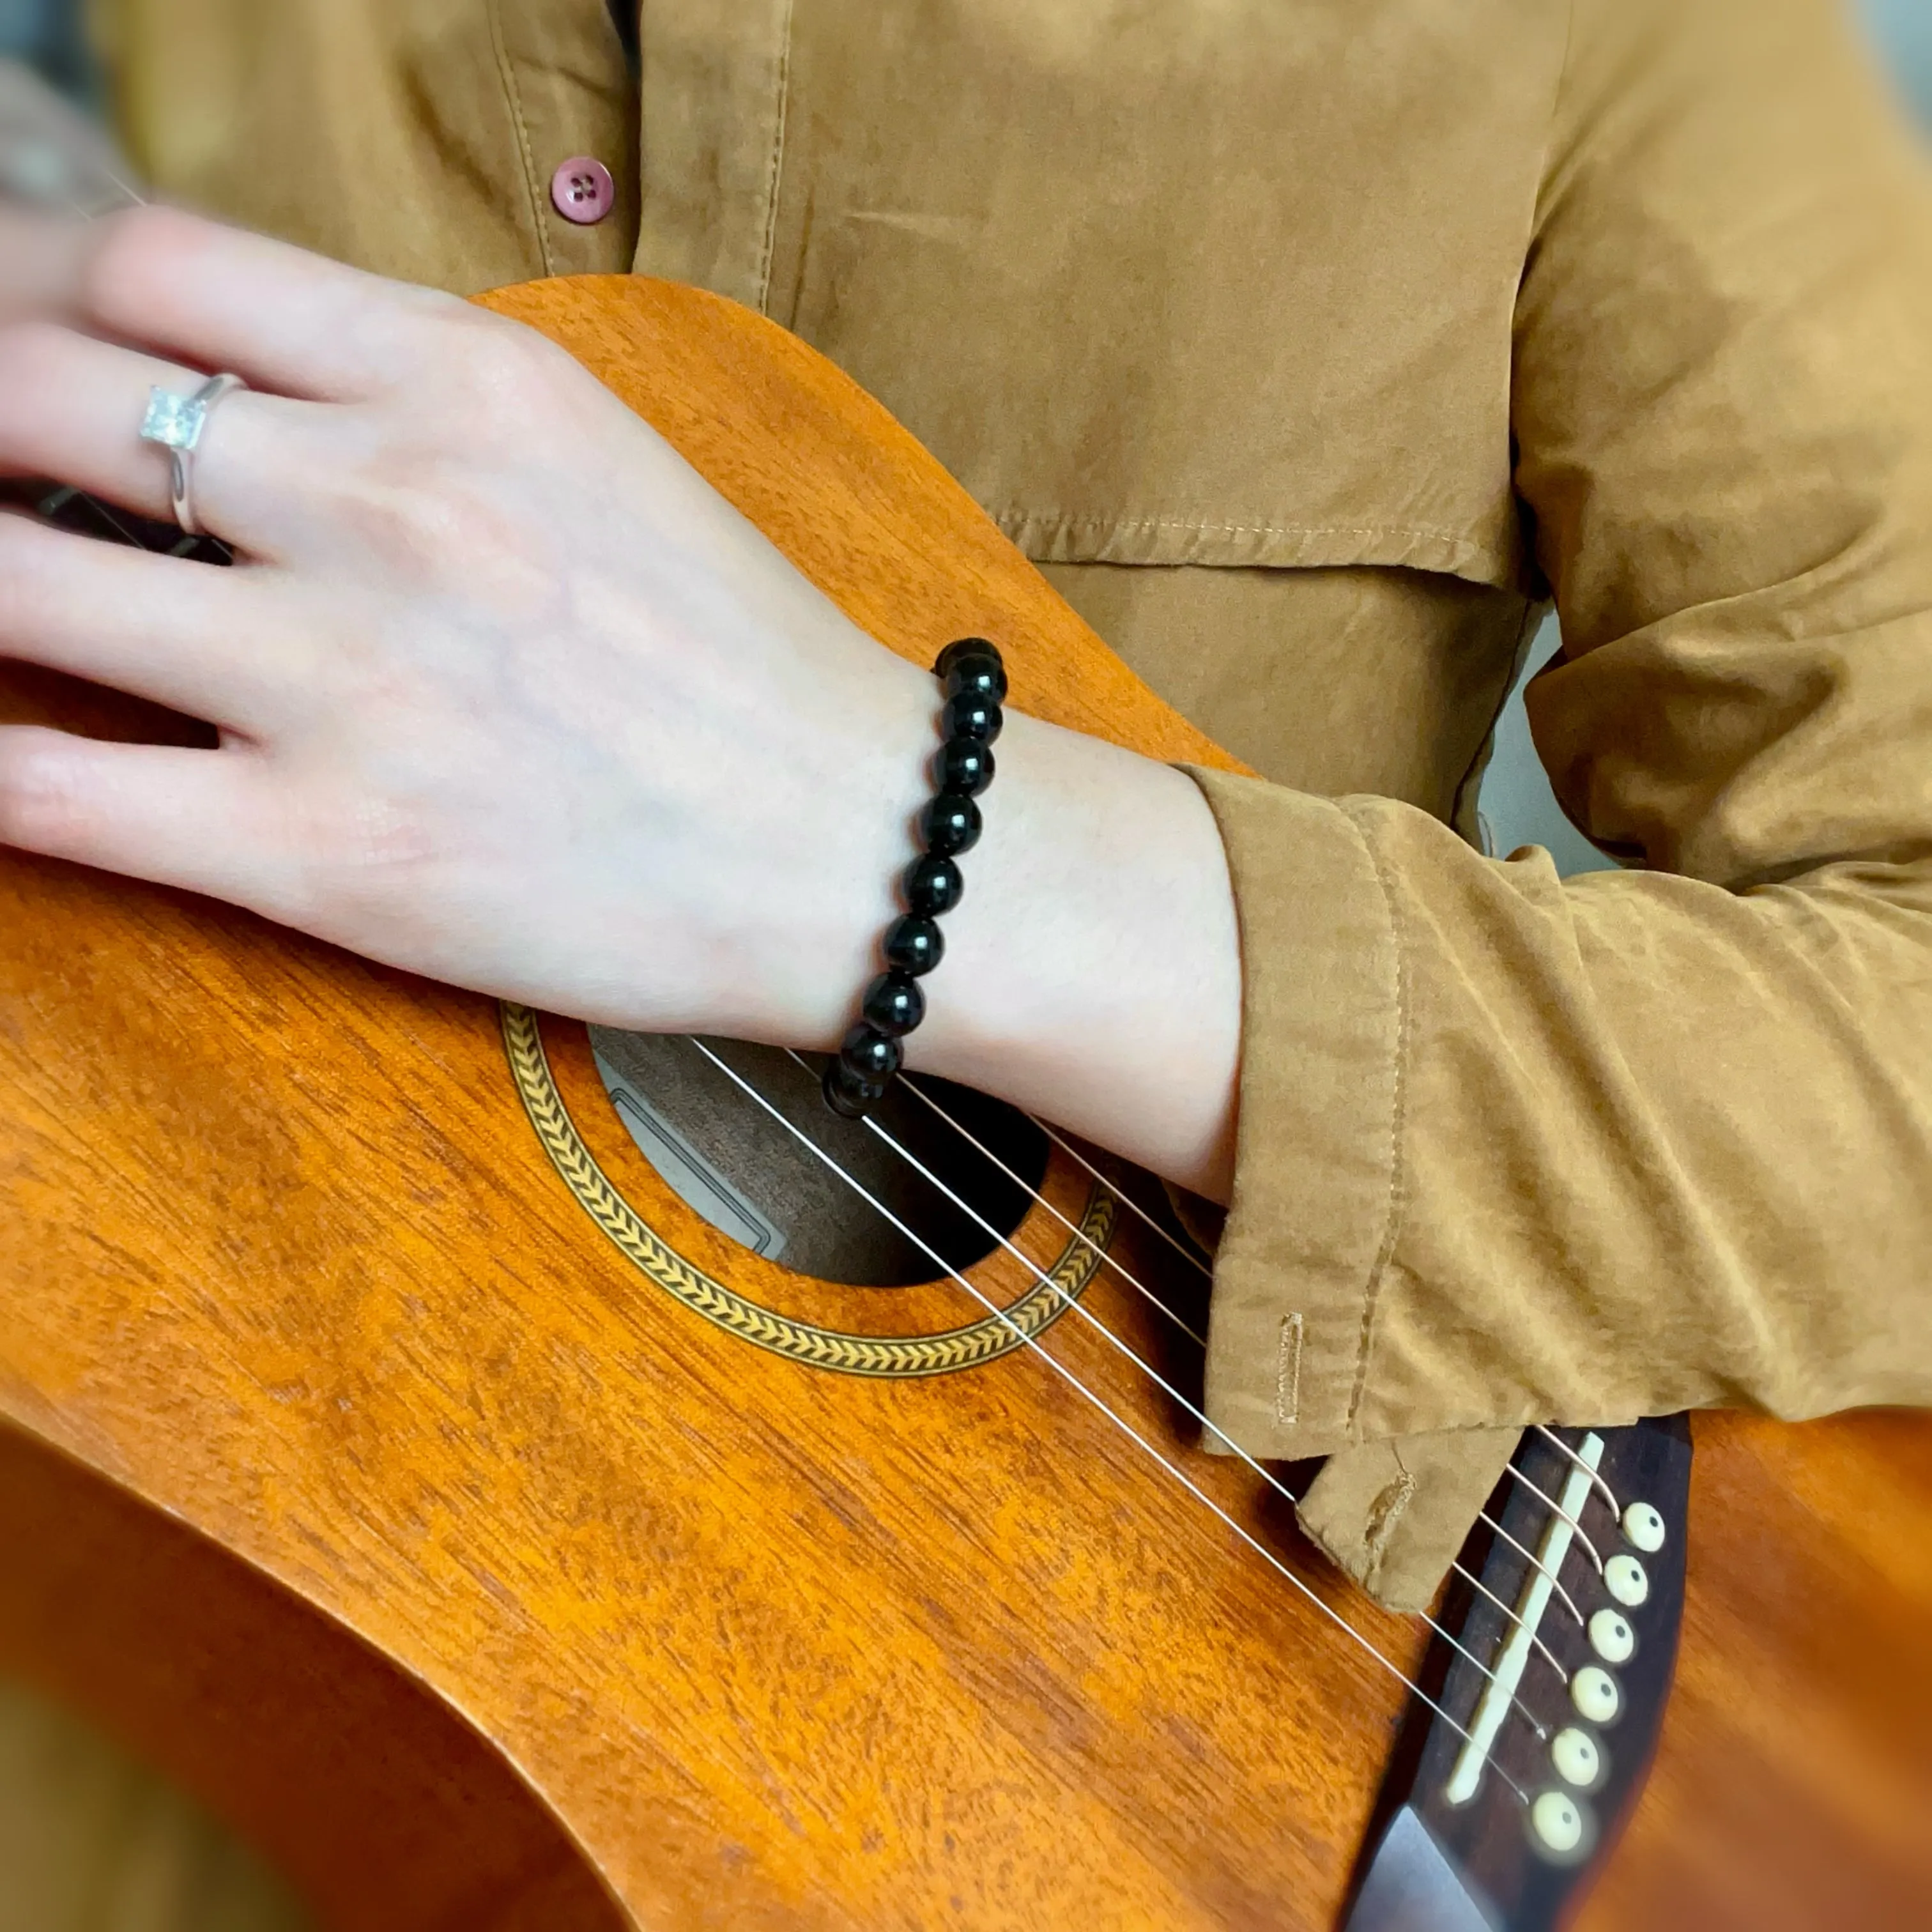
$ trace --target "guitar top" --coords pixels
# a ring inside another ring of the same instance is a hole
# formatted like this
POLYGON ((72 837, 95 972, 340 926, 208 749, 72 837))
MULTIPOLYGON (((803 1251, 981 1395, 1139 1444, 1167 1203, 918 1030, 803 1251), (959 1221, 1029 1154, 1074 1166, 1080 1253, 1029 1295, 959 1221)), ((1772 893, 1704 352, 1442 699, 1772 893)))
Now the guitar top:
MULTIPOLYGON (((0 853, 0 1659, 99 1713, 264 1844, 334 1924, 356 1928, 1263 1928, 1444 1924, 1450 1891, 1481 1925, 1907 1926, 1932 1922, 1932 1427, 1876 1414, 1800 1427, 1717 1416, 1680 1428, 1532 1437, 1430 1629, 1370 1604, 1300 1540, 1274 1478, 1198 1446, 1202 1272, 1144 1180, 991 1113, 970 1116, 997 1240, 967 1226, 848 1250, 819 1200, 791 1101, 773 1100, 755 1178, 716 1097, 789 1076, 721 1042, 643 1043, 406 978, 209 903, 0 853), (1641 1554, 1644 1594, 1619 1597, 1606 1562, 1641 1554)), ((1018 707, 1163 758, 1234 764, 1115 660, 902 428, 802 344, 718 298, 633 278, 548 282, 488 299, 559 340, 642 414, 872 634, 911 658, 975 632, 1000 642, 1018 707)), ((0 716, 194 743, 202 728, 50 676, 0 666, 0 716)))

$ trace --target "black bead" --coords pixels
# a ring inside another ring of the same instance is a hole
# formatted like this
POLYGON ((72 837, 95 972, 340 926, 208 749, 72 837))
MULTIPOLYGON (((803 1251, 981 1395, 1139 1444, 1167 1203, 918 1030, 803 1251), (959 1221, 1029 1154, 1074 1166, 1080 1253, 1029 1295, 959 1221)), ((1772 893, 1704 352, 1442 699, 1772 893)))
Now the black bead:
POLYGON ((1004 668, 994 661, 968 659, 955 665, 942 681, 942 689, 947 699, 970 694, 994 704, 1004 702, 1009 685, 1004 668))
POLYGON ((987 788, 994 776, 994 755, 988 745, 971 738, 949 737, 935 755, 933 769, 936 788, 942 794, 975 797, 987 788))
POLYGON ((996 646, 986 639, 970 636, 951 643, 941 651, 933 668, 949 698, 967 689, 1003 702, 1008 688, 1001 656, 996 646))
POLYGON ((998 660, 1000 656, 998 648, 990 640, 976 635, 968 635, 951 641, 942 648, 934 664, 934 674, 943 678, 962 658, 973 656, 990 656, 998 660))
POLYGON ((882 942, 883 955, 890 966, 909 976, 920 976, 935 968, 943 956, 944 943, 941 930, 931 918, 910 914, 898 919, 887 928, 882 942))
POLYGON ((971 800, 943 794, 930 801, 919 815, 919 833, 929 854, 946 856, 970 850, 982 836, 982 820, 978 808, 971 800))
POLYGON ((1009 684, 1000 652, 984 640, 968 639, 947 648, 934 667, 946 697, 970 692, 1000 702, 1005 700, 1009 684))
POLYGON ((854 1076, 836 1054, 827 1062, 820 1088, 826 1105, 838 1115, 850 1120, 862 1118, 884 1098, 889 1083, 863 1079, 854 1076))
POLYGON ((904 896, 910 911, 929 919, 946 913, 958 904, 963 893, 963 877, 958 866, 949 857, 929 853, 915 860, 908 869, 903 880, 904 896))
POLYGON ((839 1064, 858 1082, 886 1082, 898 1072, 902 1060, 902 1050, 898 1040, 862 1022, 852 1028, 844 1036, 838 1054, 839 1064))
POLYGON ((990 744, 999 736, 1003 724, 1003 716, 998 703, 986 698, 968 693, 947 699, 940 720, 941 736, 946 740, 964 738, 990 744))
POLYGON ((893 1037, 902 1036, 916 1028, 925 1016, 925 998, 916 980, 898 971, 889 971, 873 979, 862 998, 860 1010, 863 1020, 879 1033, 893 1037))

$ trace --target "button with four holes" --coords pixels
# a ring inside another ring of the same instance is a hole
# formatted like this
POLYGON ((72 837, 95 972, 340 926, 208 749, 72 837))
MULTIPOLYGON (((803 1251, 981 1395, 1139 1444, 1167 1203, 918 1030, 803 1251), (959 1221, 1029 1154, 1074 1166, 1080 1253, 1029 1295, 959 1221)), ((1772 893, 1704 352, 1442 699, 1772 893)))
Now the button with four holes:
POLYGON ((616 199, 615 184, 608 167, 592 157, 576 156, 563 161, 556 170, 550 184, 550 199, 558 213, 574 224, 587 226, 599 223, 610 213, 616 199))

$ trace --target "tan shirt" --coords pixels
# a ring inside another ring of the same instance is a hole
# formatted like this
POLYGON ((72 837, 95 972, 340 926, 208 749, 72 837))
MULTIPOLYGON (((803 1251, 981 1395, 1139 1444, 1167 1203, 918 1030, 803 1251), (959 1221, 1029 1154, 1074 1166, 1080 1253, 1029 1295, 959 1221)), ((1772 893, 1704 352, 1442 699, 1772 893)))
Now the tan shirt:
POLYGON ((600 0, 101 0, 102 24, 136 160, 168 192, 376 268, 465 291, 548 273, 628 268, 702 283, 770 314, 850 370, 929 445, 1130 664, 1264 778, 1202 778, 1228 847, 1244 934, 1246 1018, 1238 1169, 1216 1270, 1208 1388, 1214 1419, 1256 1454, 1331 1458, 1304 1513, 1313 1533, 1388 1601, 1426 1596, 1525 1422, 1601 1423, 1721 1402, 1802 1416, 1854 1403, 1932 1402, 1932 194, 1925 164, 1825 0, 642 0, 637 75, 600 0), (1465 838, 1490 730, 1552 586, 1566 651, 1530 694, 1536 742, 1573 818, 1634 868, 1562 882, 1542 852, 1486 859, 1465 838), (616 212, 586 229, 551 210, 550 171, 584 152, 618 177, 616 212))

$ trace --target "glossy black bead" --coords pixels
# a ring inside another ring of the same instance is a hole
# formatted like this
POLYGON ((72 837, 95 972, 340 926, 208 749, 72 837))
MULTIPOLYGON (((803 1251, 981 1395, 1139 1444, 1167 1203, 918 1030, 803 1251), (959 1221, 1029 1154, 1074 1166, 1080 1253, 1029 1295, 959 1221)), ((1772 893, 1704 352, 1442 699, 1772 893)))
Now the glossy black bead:
POLYGON ((963 893, 963 875, 952 859, 929 853, 916 860, 908 868, 902 881, 904 898, 910 912, 931 919, 946 913, 958 904, 963 893))
POLYGON ((857 1082, 887 1082, 898 1072, 904 1057, 898 1040, 863 1022, 851 1028, 844 1037, 838 1056, 840 1064, 857 1082))
POLYGON ((921 976, 935 968, 943 956, 945 943, 940 928, 931 918, 915 914, 900 917, 887 928, 882 942, 883 955, 890 966, 909 976, 921 976))
POLYGON ((1007 680, 1002 659, 997 649, 982 639, 967 639, 947 648, 934 668, 946 697, 969 692, 1002 702, 1007 692, 1007 680))
POLYGON ((969 694, 996 704, 1003 703, 1008 692, 1007 677, 1002 667, 993 661, 970 659, 955 666, 942 682, 942 691, 948 699, 969 694))
POLYGON ((889 971, 873 979, 862 998, 860 1010, 863 1020, 879 1033, 896 1039, 916 1028, 924 1016, 926 1005, 922 992, 914 979, 898 971, 889 971))
POLYGON ((918 822, 919 835, 929 854, 945 856, 968 851, 979 840, 982 828, 980 813, 972 800, 944 794, 932 800, 920 813, 918 822))
POLYGON ((1008 690, 1002 657, 996 646, 982 638, 968 637, 946 645, 934 663, 934 671, 949 697, 968 689, 1003 702, 1008 690))
POLYGON ((989 656, 997 659, 1000 656, 997 646, 989 640, 977 635, 967 635, 948 643, 941 650, 934 664, 934 674, 942 678, 963 658, 974 656, 989 656))
POLYGON ((859 1120, 871 1112, 884 1096, 890 1082, 871 1081, 853 1075, 838 1056, 833 1056, 827 1064, 822 1080, 822 1093, 827 1106, 837 1114, 848 1120, 859 1120))
POLYGON ((998 702, 970 693, 949 698, 942 710, 940 725, 942 736, 945 740, 967 739, 990 744, 999 736, 1003 724, 1003 715, 998 702))
POLYGON ((946 740, 934 757, 932 771, 937 790, 943 794, 975 797, 990 785, 994 774, 994 754, 988 744, 972 739, 956 737, 946 740))

